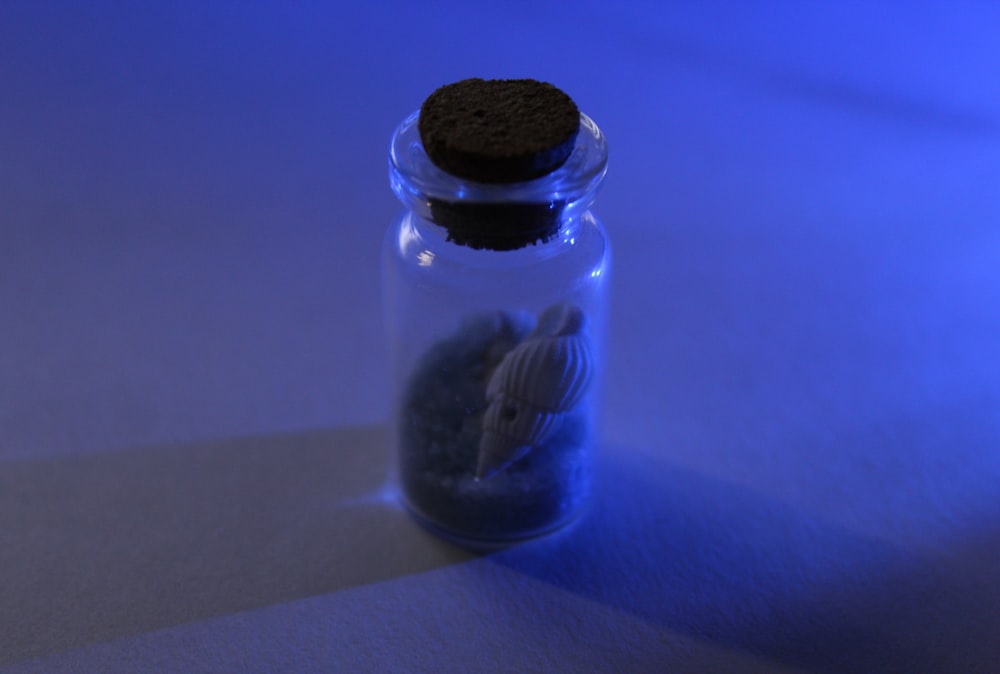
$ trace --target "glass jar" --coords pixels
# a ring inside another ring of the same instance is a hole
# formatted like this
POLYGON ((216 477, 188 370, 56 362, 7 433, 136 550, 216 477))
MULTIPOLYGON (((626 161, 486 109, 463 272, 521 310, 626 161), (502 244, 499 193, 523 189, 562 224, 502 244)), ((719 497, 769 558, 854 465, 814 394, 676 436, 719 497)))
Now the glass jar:
POLYGON ((603 135, 591 119, 580 113, 580 128, 568 159, 555 171, 533 180, 504 184, 477 183, 443 171, 428 159, 418 129, 419 110, 406 119, 393 134, 389 155, 391 188, 407 208, 389 228, 383 246, 383 295, 394 403, 392 434, 396 446, 398 479, 405 505, 426 527, 466 544, 502 544, 552 531, 575 519, 588 500, 604 362, 610 244, 602 224, 589 209, 606 172, 607 150, 603 135))

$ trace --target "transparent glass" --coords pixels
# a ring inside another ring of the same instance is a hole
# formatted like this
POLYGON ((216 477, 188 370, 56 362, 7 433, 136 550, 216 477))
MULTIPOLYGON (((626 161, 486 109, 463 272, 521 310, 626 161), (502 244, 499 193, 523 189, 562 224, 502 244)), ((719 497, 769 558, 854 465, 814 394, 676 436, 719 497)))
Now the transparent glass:
POLYGON ((383 246, 383 294, 393 396, 393 436, 398 457, 397 475, 405 505, 427 526, 461 542, 483 545, 500 544, 538 535, 566 525, 584 509, 591 491, 593 455, 603 377, 611 246, 602 224, 589 209, 607 168, 607 148, 598 127, 582 114, 580 132, 569 160, 553 173, 532 181, 502 185, 475 184, 444 173, 430 162, 420 145, 416 112, 395 130, 390 151, 390 182, 406 209, 389 228, 383 246), (442 203, 475 222, 476 211, 461 208, 524 206, 532 212, 546 211, 554 217, 554 234, 547 240, 509 249, 474 248, 449 240, 449 229, 439 223, 442 203))

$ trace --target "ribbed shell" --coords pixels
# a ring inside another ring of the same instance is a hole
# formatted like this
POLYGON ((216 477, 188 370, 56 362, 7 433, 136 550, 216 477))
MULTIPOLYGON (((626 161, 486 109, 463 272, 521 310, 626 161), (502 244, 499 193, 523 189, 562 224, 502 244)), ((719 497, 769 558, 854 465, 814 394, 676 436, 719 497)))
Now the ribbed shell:
POLYGON ((528 403, 542 411, 552 413, 565 412, 577 404, 583 396, 593 374, 593 360, 587 339, 580 334, 574 335, 530 338, 508 353, 491 378, 486 393, 487 400, 491 401, 500 395, 528 403))
POLYGON ((548 412, 526 402, 502 396, 494 399, 487 409, 482 422, 483 428, 512 438, 520 444, 531 446, 536 444, 548 435, 558 424, 560 414, 548 412))
POLYGON ((542 443, 555 431, 565 414, 582 399, 593 375, 594 363, 588 340, 583 332, 584 316, 579 308, 569 305, 555 305, 542 313, 536 331, 506 355, 493 374, 487 387, 486 398, 489 404, 484 415, 477 473, 478 478, 488 477, 520 458, 533 447, 542 443))

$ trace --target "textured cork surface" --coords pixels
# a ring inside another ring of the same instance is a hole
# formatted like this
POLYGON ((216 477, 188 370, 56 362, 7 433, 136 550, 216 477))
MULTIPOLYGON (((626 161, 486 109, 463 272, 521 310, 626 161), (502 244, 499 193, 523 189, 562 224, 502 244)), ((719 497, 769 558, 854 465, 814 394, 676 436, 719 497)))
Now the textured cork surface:
POLYGON ((571 154, 579 127, 579 110, 571 98, 553 85, 530 79, 504 80, 486 80, 474 78, 443 86, 431 94, 422 105, 419 120, 419 130, 424 148, 432 162, 445 171, 459 177, 486 183, 511 183, 531 180, 546 175, 561 166, 571 154))

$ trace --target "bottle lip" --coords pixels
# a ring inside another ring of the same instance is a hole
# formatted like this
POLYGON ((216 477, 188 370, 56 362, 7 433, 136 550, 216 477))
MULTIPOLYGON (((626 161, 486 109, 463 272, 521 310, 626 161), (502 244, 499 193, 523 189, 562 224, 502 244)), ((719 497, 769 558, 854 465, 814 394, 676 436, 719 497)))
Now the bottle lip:
POLYGON ((573 150, 565 163, 551 173, 529 181, 500 184, 481 183, 461 178, 445 172, 431 162, 421 143, 418 126, 419 109, 407 117, 395 130, 389 148, 390 181, 393 191, 404 204, 426 216, 432 202, 480 204, 520 203, 541 204, 564 204, 563 211, 570 211, 589 206, 607 171, 608 150, 604 136, 594 121, 585 114, 580 113, 580 128, 573 150))

